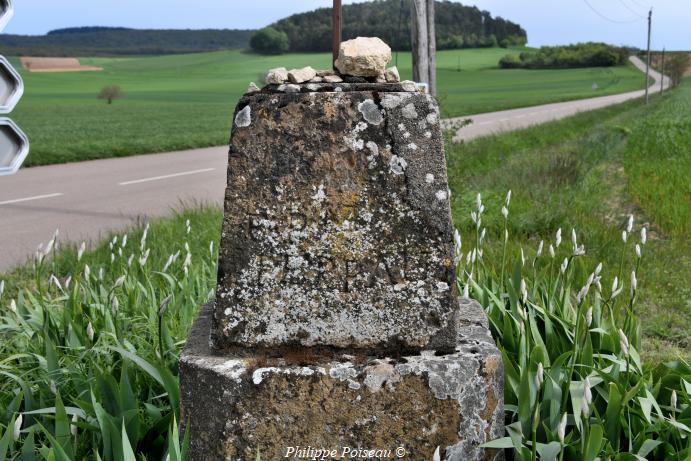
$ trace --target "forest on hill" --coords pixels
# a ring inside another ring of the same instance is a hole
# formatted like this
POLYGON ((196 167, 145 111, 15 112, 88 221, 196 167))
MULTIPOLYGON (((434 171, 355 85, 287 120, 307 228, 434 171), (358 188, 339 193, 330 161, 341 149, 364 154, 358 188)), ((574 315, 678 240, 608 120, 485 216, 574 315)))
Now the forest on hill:
MULTIPOLYGON (((490 12, 481 10, 474 6, 466 6, 461 3, 446 1, 436 1, 436 28, 438 49, 523 45, 527 42, 527 33, 520 25, 499 17, 493 17, 490 12)), ((411 8, 409 0, 376 0, 371 2, 343 5, 343 30, 344 40, 362 36, 376 36, 381 38, 395 50, 411 50, 411 8)), ((272 27, 288 35, 290 52, 322 52, 331 50, 331 16, 332 12, 331 8, 321 8, 310 12, 293 15, 274 23, 272 27)))
POLYGON ((177 54, 243 48, 247 47, 252 30, 211 29, 201 30, 150 30, 120 28, 92 27, 74 28, 55 30, 41 36, 29 36, 4 34, 0 36, 0 53, 7 56, 93 56, 177 54))
MULTIPOLYGON (((8 56, 46 56, 50 57, 73 56, 164 55, 248 48, 254 30, 211 29, 201 30, 151 29, 131 29, 120 27, 77 27, 51 31, 45 35, 36 36, 0 34, 0 54, 8 56)), ((517 24, 474 7, 444 0, 436 2, 437 49, 448 49, 524 45, 527 40, 526 31, 517 24)), ((378 36, 397 50, 410 50, 411 0, 373 0, 375 1, 347 5, 343 6, 343 26, 344 40, 359 36, 378 36)), ((285 51, 300 52, 321 52, 330 50, 332 41, 331 8, 321 8, 310 12, 293 15, 271 24, 287 41, 285 51)))

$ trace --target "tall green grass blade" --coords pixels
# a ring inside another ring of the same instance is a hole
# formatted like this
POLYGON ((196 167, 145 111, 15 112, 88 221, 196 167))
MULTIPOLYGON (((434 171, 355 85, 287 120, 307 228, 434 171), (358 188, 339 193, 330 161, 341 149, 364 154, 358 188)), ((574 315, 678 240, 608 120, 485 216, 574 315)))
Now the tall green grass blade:
POLYGON ((121 432, 122 434, 122 451, 123 455, 122 460, 125 461, 137 461, 133 450, 127 435, 127 432, 123 423, 121 432))
POLYGON ((34 461, 36 454, 34 430, 30 430, 28 435, 24 439, 22 447, 22 461, 34 461))
POLYGON ((622 407, 622 394, 620 393, 618 384, 614 383, 609 383, 609 393, 608 402, 605 415, 605 422, 606 436, 612 446, 618 450, 621 427, 620 418, 622 407))
POLYGON ((55 437, 67 455, 71 456, 72 452, 71 441, 70 420, 68 417, 59 392, 56 394, 55 407, 55 437))
POLYGON ((10 421, 4 432, 2 437, 0 439, 0 459, 7 459, 7 453, 9 452, 10 446, 13 442, 13 437, 14 427, 16 419, 13 417, 10 421))
POLYGON ((179 408, 179 385, 177 380, 168 369, 158 364, 154 365, 145 360, 137 355, 130 352, 124 349, 116 347, 110 348, 136 364, 144 371, 161 385, 168 395, 171 402, 171 406, 175 409, 179 408))
POLYGON ((61 444, 57 440, 44 426, 39 423, 38 424, 44 435, 51 443, 51 450, 53 458, 57 461, 73 461, 64 450, 61 444))
POLYGON ((554 441, 547 444, 538 443, 536 447, 538 452, 540 461, 556 461, 557 457, 561 451, 561 446, 559 442, 554 441))
POLYGON ((595 461, 599 454, 603 438, 603 428, 598 424, 590 426, 589 435, 586 444, 584 456, 583 461, 595 461))

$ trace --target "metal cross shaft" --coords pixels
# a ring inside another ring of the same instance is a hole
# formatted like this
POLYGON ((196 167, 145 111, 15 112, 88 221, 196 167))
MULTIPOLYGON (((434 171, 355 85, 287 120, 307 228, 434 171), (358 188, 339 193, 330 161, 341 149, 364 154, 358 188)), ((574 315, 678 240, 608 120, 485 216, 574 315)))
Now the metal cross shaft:
POLYGON ((333 27, 333 63, 334 71, 336 68, 335 63, 338 58, 342 39, 342 0, 333 0, 333 17, 332 21, 333 27))

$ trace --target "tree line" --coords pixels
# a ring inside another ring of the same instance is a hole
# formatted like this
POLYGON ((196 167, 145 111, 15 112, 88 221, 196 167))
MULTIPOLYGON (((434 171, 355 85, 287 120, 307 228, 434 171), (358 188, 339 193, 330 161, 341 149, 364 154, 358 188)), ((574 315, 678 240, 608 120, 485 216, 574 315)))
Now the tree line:
POLYGON ((211 51, 226 49, 247 48, 253 30, 220 30, 216 29, 198 30, 144 30, 120 28, 89 27, 54 30, 43 36, 0 35, 0 54, 14 56, 43 56, 50 57, 73 56, 148 55, 174 54, 211 51))
POLYGON ((578 68, 583 67, 607 67, 625 64, 632 51, 630 48, 613 46, 603 43, 591 42, 560 46, 544 46, 535 51, 528 51, 517 54, 508 54, 499 61, 500 68, 551 69, 578 68))
MULTIPOLYGON (((500 17, 494 17, 488 12, 477 8, 450 1, 437 1, 436 6, 437 49, 445 49, 524 45, 527 41, 527 33, 521 26, 500 17)), ((343 6, 343 35, 345 40, 361 36, 375 36, 381 38, 395 50, 411 50, 411 0, 376 0, 374 1, 343 6)), ((256 51, 267 53, 288 51, 295 52, 325 52, 331 50, 332 38, 332 8, 321 8, 310 12, 293 15, 278 21, 269 27, 257 33, 259 47, 252 47, 256 51)))

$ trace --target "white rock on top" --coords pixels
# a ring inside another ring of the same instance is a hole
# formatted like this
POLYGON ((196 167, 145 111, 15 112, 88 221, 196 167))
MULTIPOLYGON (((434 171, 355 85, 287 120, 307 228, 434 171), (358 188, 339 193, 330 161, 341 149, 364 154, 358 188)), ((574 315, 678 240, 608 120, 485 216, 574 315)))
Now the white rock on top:
POLYGON ((303 83, 309 81, 317 76, 317 72, 312 67, 308 66, 300 69, 294 69, 290 70, 288 74, 288 78, 292 84, 296 84, 303 83))
POLYGON ((267 84, 275 84, 279 85, 285 83, 288 79, 288 71, 284 66, 279 68, 270 69, 268 72, 265 80, 267 84))
POLYGON ((342 74, 347 75, 365 77, 376 77, 385 74, 386 66, 391 60, 391 49, 387 44, 377 37, 360 37, 341 43, 339 56, 336 62, 336 67, 342 74))

